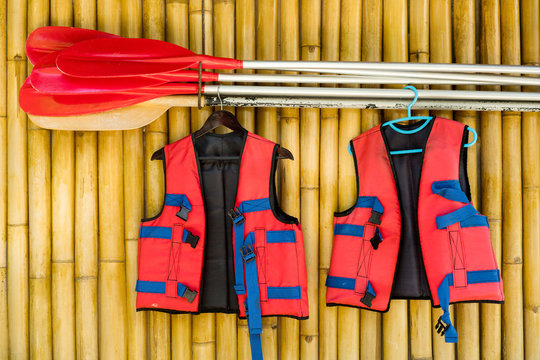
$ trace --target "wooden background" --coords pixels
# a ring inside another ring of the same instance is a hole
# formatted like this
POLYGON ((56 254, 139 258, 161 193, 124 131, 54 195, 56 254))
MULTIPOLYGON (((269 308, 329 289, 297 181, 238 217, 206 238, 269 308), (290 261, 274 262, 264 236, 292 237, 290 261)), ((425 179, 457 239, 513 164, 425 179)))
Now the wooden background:
MULTIPOLYGON (((131 131, 95 132, 48 131, 34 126, 17 106, 17 93, 30 68, 24 49, 26 35, 35 28, 49 24, 93 28, 130 37, 143 37, 167 40, 201 53, 204 41, 206 54, 252 59, 444 62, 540 65, 540 0, 362 0, 259 0, 205 0, 203 31, 202 0, 0 0, 0 247, 0 358, 23 359, 170 359, 250 359, 247 325, 234 315, 206 314, 198 316, 135 312, 135 292, 138 226, 140 217, 154 215, 162 205, 163 183, 161 163, 148 160, 153 151, 196 130, 212 110, 174 109, 145 128, 131 131)), ((540 190, 539 113, 503 112, 434 112, 477 128, 481 140, 469 150, 469 172, 475 204, 489 217, 493 245, 502 270, 506 299, 505 305, 469 304, 454 306, 452 311, 460 340, 457 345, 445 344, 432 328, 442 310, 432 309, 427 301, 393 301, 389 312, 383 315, 349 308, 326 308, 324 282, 330 259, 333 210, 346 208, 355 200, 355 183, 352 159, 347 152, 347 141, 383 120, 403 115, 397 111, 240 108, 235 113, 246 127, 292 150, 296 161, 281 161, 280 200, 285 211, 301 218, 306 245, 311 318, 305 321, 270 318, 264 320, 263 344, 265 359, 409 359, 540 359, 540 190)))

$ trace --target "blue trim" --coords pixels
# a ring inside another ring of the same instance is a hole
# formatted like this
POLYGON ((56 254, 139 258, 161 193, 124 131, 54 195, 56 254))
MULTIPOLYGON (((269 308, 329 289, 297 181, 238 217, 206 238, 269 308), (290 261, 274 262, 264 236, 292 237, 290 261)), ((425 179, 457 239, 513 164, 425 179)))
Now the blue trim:
MULTIPOLYGON (((161 294, 165 294, 166 288, 166 282, 150 281, 137 280, 136 287, 136 292, 151 293, 161 294)), ((177 282, 177 295, 181 297, 183 296, 185 292, 188 288, 183 284, 177 282)))
POLYGON ((376 297, 376 294, 372 286, 370 281, 368 281, 367 285, 366 292, 371 294, 374 297, 376 297))
POLYGON ((433 194, 439 195, 446 199, 459 202, 466 203, 470 202, 466 195, 462 190, 460 185, 459 180, 445 180, 441 181, 437 181, 433 182, 431 187, 433 194))
POLYGON ((463 228, 484 226, 489 228, 488 218, 485 216, 478 214, 476 214, 460 222, 460 226, 463 228))
POLYGON ((362 208, 371 208, 375 211, 380 213, 384 213, 384 208, 376 196, 359 196, 356 203, 355 207, 362 208))
MULTIPOLYGON (((449 304, 450 300, 449 287, 454 285, 453 277, 453 273, 449 273, 443 279, 437 290, 440 305, 443 311, 443 315, 439 319, 449 326, 449 327, 445 333, 445 342, 450 343, 456 343, 458 339, 457 332, 451 322, 449 311, 449 304)), ((497 283, 501 281, 499 269, 493 270, 467 271, 467 284, 493 283, 497 283)))
POLYGON ((422 153, 423 151, 423 149, 408 149, 406 150, 398 150, 390 151, 390 155, 397 155, 415 153, 422 153))
POLYGON ((292 230, 282 230, 278 231, 266 231, 266 242, 269 243, 296 243, 296 239, 295 232, 292 230))
POLYGON ((477 210, 470 204, 468 204, 454 211, 444 215, 438 216, 436 218, 437 229, 443 229, 449 226, 462 221, 469 218, 474 215, 478 214, 477 210))
POLYGON ((172 229, 171 227, 149 226, 140 226, 139 238, 152 238, 171 239, 172 235, 172 229))
POLYGON ((182 206, 182 205, 188 209, 188 210, 192 210, 192 207, 186 195, 182 194, 166 194, 165 197, 164 205, 171 206, 182 206))
POLYGON ((269 210, 271 209, 270 205, 270 201, 269 198, 261 198, 263 199, 247 200, 242 202, 238 207, 238 208, 241 213, 245 213, 261 211, 269 210))
POLYGON ((346 224, 335 224, 334 227, 334 235, 338 235, 353 236, 362 237, 364 232, 364 226, 360 225, 346 224))
POLYGON ((350 290, 354 290, 355 289, 355 285, 356 279, 354 278, 349 278, 333 276, 328 275, 325 283, 326 287, 350 290))
POLYGON ((244 277, 244 271, 243 267, 242 256, 240 250, 244 242, 244 222, 239 223, 234 223, 234 238, 235 252, 234 256, 235 276, 235 281, 234 288, 237 294, 241 295, 245 294, 244 277))
POLYGON ((301 290, 300 286, 294 286, 292 287, 267 287, 267 293, 268 299, 301 299, 301 290))

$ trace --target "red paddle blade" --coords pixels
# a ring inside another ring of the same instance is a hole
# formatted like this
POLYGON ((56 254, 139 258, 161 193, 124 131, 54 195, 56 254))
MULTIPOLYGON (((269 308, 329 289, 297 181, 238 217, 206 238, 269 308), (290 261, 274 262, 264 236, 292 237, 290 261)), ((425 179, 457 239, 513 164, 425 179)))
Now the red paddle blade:
POLYGON ((192 94, 197 93, 198 88, 196 84, 171 84, 165 87, 144 88, 137 90, 123 92, 91 94, 61 95, 53 95, 36 91, 31 85, 28 78, 21 88, 19 95, 19 104, 24 111, 32 115, 47 116, 71 116, 102 112, 109 110, 116 109, 146 101, 163 96, 177 94, 192 94))
POLYGON ((33 31, 29 36, 26 42, 26 52, 29 59, 32 64, 36 64, 42 56, 64 49, 78 42, 98 38, 118 38, 119 36, 95 30, 85 29, 71 27, 53 26, 47 26, 45 27, 41 27, 33 31))
POLYGON ((181 69, 197 67, 200 62, 203 69, 233 69, 242 68, 242 62, 234 59, 211 57, 213 56, 198 55, 182 47, 161 41, 149 39, 129 39, 120 38, 116 39, 96 39, 80 42, 64 50, 59 54, 56 65, 64 73, 72 76, 83 77, 114 77, 166 73, 181 69))

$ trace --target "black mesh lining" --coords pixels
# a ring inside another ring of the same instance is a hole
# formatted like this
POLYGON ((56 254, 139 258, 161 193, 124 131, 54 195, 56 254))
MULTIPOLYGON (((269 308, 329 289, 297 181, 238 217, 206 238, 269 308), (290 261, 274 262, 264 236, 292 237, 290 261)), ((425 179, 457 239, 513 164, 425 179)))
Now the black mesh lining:
POLYGON ((232 241, 232 222, 225 211, 234 207, 239 176, 241 154, 242 154, 246 135, 237 133, 219 134, 209 133, 199 138, 194 139, 195 151, 199 164, 199 170, 205 207, 206 227, 205 250, 200 299, 200 312, 216 312, 235 313, 239 311, 237 297, 233 288, 234 282, 234 267, 232 241))
MULTIPOLYGON (((402 134, 395 131, 389 126, 382 126, 382 135, 386 145, 396 184, 401 210, 401 235, 399 252, 391 296, 392 298, 427 299, 431 298, 420 246, 418 223, 418 199, 420 180, 424 156, 424 152, 398 155, 390 155, 389 151, 412 149, 424 149, 434 121, 430 122, 424 129, 412 134, 402 134)), ((415 129, 424 124, 423 121, 408 125, 394 124, 399 128, 409 130, 415 129)))

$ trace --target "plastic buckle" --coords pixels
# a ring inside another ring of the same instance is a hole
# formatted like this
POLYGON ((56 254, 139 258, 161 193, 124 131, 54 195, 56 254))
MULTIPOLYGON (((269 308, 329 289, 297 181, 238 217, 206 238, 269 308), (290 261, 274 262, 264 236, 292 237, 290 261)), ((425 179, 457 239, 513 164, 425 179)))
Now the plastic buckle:
POLYGON ((184 293, 181 297, 186 299, 190 303, 192 303, 194 300, 197 294, 197 291, 189 290, 191 289, 186 288, 185 292, 184 293))
POLYGON ((373 306, 372 305, 372 301, 375 297, 370 293, 367 291, 366 291, 364 296, 362 297, 360 301, 365 305, 369 307, 373 306))
POLYGON ((180 210, 176 213, 176 216, 185 221, 187 221, 188 217, 188 214, 190 210, 186 207, 182 205, 181 206, 180 210))
POLYGON ((369 218, 368 222, 376 225, 380 225, 381 223, 381 219, 382 213, 376 211, 372 209, 370 218, 369 218))
POLYGON ((437 330, 437 333, 441 335, 442 336, 444 336, 445 332, 449 329, 450 325, 451 324, 447 324, 442 321, 441 316, 438 320, 438 321, 435 326, 435 330, 437 330))
POLYGON ((379 245, 382 241, 380 234, 378 229, 377 228, 374 235, 370 240, 370 242, 374 250, 377 250, 379 246, 379 245))
POLYGON ((250 244, 246 244, 248 245, 244 245, 240 248, 240 252, 245 262, 248 263, 254 260, 255 260, 255 256, 252 245, 250 244))
POLYGON ((200 238, 199 236, 193 234, 189 231, 185 230, 187 231, 187 236, 185 242, 189 244, 190 244, 191 247, 194 248, 196 247, 200 238))
POLYGON ((227 212, 229 216, 232 220, 235 225, 239 225, 243 223, 245 220, 242 213, 241 213, 237 207, 234 207, 234 208, 227 211, 227 212))

